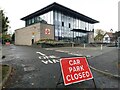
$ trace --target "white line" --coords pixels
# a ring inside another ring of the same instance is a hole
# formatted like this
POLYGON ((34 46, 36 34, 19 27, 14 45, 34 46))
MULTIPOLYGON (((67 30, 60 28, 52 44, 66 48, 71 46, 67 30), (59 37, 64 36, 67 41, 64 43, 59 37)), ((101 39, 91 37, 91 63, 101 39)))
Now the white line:
POLYGON ((22 67, 26 67, 24 66, 26 65, 22 64, 21 63, 22 67))
POLYGON ((59 50, 54 50, 59 52, 63 52, 65 51, 59 50))
POLYGON ((55 63, 56 63, 56 60, 55 59, 51 60, 55 63))
POLYGON ((49 63, 54 63, 50 60, 48 60, 49 63))
POLYGON ((40 56, 39 59, 42 59, 40 56))
POLYGON ((42 61, 44 64, 48 64, 48 61, 46 61, 42 60, 42 61))
POLYGON ((56 62, 59 62, 59 60, 56 60, 56 62))
POLYGON ((54 50, 52 49, 45 49, 48 50, 54 50))
POLYGON ((35 52, 43 56, 44 56, 46 55, 40 52, 35 52))
POLYGON ((51 55, 47 57, 52 58, 60 58, 55 56, 53 56, 55 55, 51 55))

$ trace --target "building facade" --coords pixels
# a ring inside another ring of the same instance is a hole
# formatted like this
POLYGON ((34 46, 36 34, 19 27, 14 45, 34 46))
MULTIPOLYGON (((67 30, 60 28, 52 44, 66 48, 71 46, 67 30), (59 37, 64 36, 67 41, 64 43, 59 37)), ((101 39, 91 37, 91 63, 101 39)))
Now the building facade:
POLYGON ((20 19, 25 21, 25 27, 31 26, 32 25, 36 23, 42 23, 47 24, 54 25, 54 39, 57 40, 69 41, 73 41, 77 43, 89 43, 94 40, 94 36, 91 35, 95 35, 90 32, 93 32, 94 34, 94 24, 100 22, 89 17, 79 13, 66 7, 54 2, 54 3, 51 4, 47 6, 42 9, 31 14, 20 19), (90 40, 92 41, 89 41, 90 40))
POLYGON ((31 45, 36 42, 40 40, 41 39, 54 39, 54 26, 52 25, 40 23, 37 23, 23 28, 17 29, 15 32, 15 44, 18 45, 31 45))

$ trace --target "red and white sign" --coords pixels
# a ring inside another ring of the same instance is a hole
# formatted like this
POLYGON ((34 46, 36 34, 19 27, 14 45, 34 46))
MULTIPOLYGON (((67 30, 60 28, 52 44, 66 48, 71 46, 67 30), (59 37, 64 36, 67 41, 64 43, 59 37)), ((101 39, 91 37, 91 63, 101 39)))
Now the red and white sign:
POLYGON ((45 29, 45 34, 48 35, 50 35, 50 29, 45 28, 47 29, 45 29))
POLYGON ((87 80, 93 79, 93 76, 87 62, 86 57, 77 57, 73 58, 62 58, 60 61, 61 68, 64 82, 65 85, 73 84, 74 83, 81 82, 87 80))

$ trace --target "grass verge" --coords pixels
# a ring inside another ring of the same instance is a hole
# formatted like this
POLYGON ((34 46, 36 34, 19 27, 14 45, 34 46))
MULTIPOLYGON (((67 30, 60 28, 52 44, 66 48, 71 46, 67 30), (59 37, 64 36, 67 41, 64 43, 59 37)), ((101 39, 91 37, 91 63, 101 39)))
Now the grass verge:
POLYGON ((10 67, 7 65, 2 65, 2 81, 7 75, 10 67))

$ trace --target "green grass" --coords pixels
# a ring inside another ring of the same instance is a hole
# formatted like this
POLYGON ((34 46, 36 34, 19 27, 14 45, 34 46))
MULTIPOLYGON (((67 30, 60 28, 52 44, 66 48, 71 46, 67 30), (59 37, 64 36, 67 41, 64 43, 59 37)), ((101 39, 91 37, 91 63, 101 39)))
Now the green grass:
MULTIPOLYGON (((9 69, 9 66, 7 65, 2 65, 2 80, 5 78, 8 73, 9 69)), ((1 67, 0 66, 0 68, 1 68, 1 67)))

